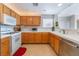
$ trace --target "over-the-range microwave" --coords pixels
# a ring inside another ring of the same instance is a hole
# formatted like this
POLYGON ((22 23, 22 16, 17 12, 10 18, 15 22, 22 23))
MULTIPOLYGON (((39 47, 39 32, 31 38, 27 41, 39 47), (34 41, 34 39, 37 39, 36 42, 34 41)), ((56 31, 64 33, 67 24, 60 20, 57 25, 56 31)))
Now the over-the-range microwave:
POLYGON ((16 18, 10 16, 5 14, 3 14, 3 24, 12 25, 16 25, 16 18))

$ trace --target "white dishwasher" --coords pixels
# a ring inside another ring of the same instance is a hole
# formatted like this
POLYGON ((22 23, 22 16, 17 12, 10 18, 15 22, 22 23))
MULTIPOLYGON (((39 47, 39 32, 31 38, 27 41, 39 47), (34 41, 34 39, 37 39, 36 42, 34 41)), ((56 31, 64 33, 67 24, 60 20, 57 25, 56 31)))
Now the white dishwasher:
POLYGON ((64 39, 62 39, 60 44, 60 48, 59 55, 62 56, 79 56, 79 44, 77 44, 71 41, 64 39))

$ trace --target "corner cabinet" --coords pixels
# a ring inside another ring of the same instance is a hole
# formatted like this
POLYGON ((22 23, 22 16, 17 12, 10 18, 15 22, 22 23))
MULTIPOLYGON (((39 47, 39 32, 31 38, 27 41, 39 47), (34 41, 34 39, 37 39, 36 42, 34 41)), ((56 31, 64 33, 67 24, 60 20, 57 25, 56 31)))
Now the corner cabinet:
POLYGON ((60 37, 54 34, 50 33, 50 44, 52 48, 53 48, 57 55, 59 55, 59 52, 61 39, 60 37))
POLYGON ((39 16, 21 16, 21 25, 32 26, 39 26, 40 25, 41 17, 39 16))

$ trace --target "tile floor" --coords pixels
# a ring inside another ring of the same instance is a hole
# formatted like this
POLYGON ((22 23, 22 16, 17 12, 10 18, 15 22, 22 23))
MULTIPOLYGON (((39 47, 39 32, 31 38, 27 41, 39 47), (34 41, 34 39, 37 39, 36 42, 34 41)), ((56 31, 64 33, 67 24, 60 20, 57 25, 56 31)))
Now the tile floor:
POLYGON ((24 44, 21 46, 27 48, 27 50, 23 56, 56 56, 55 52, 53 51, 51 47, 47 44, 24 44))

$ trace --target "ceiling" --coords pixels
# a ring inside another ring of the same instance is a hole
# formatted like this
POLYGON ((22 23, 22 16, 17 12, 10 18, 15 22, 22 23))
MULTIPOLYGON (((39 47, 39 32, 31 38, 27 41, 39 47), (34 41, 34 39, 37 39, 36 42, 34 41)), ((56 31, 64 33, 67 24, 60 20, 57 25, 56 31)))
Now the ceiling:
POLYGON ((35 15, 48 14, 57 14, 64 10, 66 8, 70 6, 71 5, 73 4, 67 3, 63 3, 62 6, 58 6, 58 3, 39 3, 38 6, 34 6, 33 3, 6 3, 5 5, 17 12, 18 14, 22 16, 29 15, 35 15))

